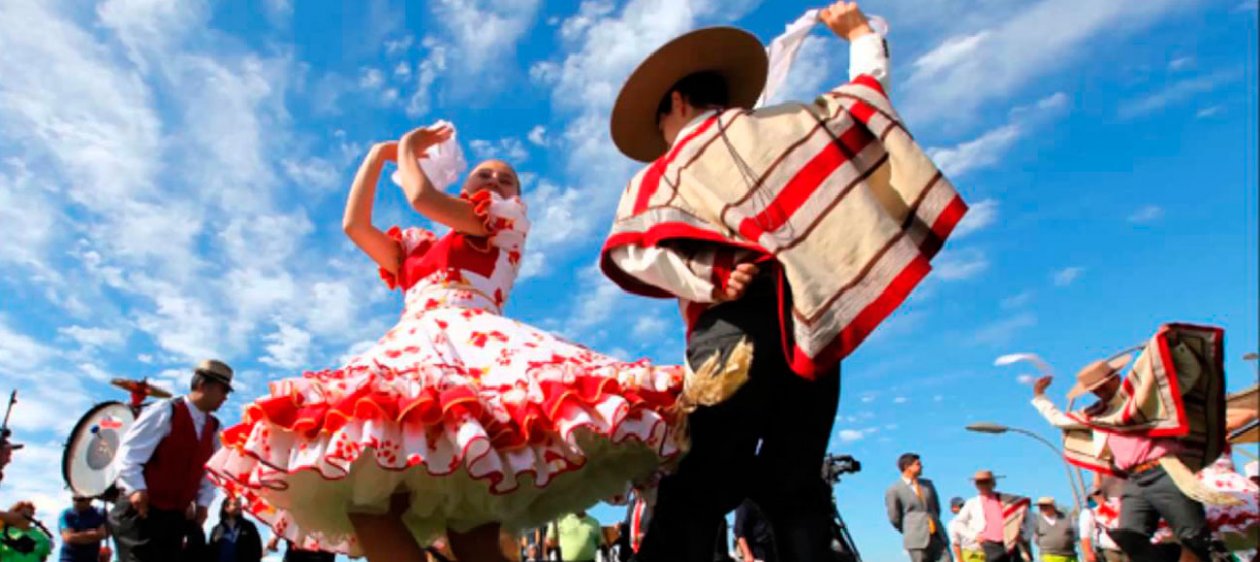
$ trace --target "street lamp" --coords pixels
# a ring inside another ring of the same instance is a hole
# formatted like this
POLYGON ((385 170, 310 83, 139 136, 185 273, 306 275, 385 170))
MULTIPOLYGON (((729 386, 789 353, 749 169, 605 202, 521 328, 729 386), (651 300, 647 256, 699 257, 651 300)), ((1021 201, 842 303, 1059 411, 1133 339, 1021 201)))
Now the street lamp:
MULTIPOLYGON (((1053 444, 1036 433, 1026 430, 988 422, 978 422, 966 426, 967 431, 989 434, 1003 434, 1009 432, 1016 433, 1030 437, 1050 448, 1059 459, 1063 461, 1063 452, 1053 444)), ((1070 465, 1064 460, 1064 464, 1077 512, 1079 513, 1082 507, 1081 497, 1078 488, 1077 481, 1073 478, 1070 465)))

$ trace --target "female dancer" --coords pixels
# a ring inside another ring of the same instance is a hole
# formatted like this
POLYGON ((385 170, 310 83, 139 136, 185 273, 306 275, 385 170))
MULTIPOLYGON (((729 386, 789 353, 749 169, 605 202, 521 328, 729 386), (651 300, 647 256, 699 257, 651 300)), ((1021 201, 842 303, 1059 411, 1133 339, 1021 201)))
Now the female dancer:
POLYGON ((223 432, 223 447, 207 465, 218 484, 246 499, 246 508, 294 543, 381 561, 424 559, 422 547, 443 534, 460 561, 501 561, 500 530, 532 527, 625 491, 627 482, 647 476, 680 449, 673 414, 683 375, 681 368, 621 362, 500 315, 516 276, 529 226, 515 170, 495 159, 477 164, 456 198, 436 189, 416 162, 428 148, 451 137, 451 128, 434 127, 409 131, 399 142, 374 145, 354 179, 344 216, 344 232, 379 265, 384 283, 405 293, 403 317, 374 347, 342 367, 271 383, 270 394, 245 407, 244 422, 223 432), (420 228, 378 230, 371 222, 376 183, 385 161, 398 161, 406 197, 420 214, 453 229, 442 238, 420 228))

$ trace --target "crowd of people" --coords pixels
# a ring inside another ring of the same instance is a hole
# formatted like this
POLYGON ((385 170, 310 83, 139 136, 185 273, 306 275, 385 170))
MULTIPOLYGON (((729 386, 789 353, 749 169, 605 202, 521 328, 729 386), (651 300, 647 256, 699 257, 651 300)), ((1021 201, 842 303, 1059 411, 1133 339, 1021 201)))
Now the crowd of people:
MULTIPOLYGON (((145 405, 124 435, 110 466, 114 484, 107 513, 82 496, 61 516, 59 537, 42 527, 28 501, 1 513, 0 562, 43 560, 59 541, 61 560, 256 562, 285 542, 285 561, 328 561, 337 553, 370 561, 632 560, 636 562, 827 562, 857 559, 839 537, 830 484, 820 474, 839 404, 841 361, 909 296, 968 209, 961 196, 914 139, 891 104, 888 44, 854 2, 839 1, 802 19, 768 47, 743 30, 723 26, 685 33, 654 52, 627 79, 612 111, 609 135, 623 155, 645 165, 626 185, 599 262, 604 275, 629 294, 678 300, 688 337, 682 366, 620 361, 503 315, 531 228, 517 170, 498 159, 479 162, 452 195, 462 164, 450 123, 418 128, 369 149, 349 189, 342 226, 349 239, 373 261, 385 286, 402 292, 403 315, 378 343, 339 366, 274 381, 229 425, 215 415, 233 390, 234 369, 212 358, 195 365, 186 395, 145 405), (809 102, 762 107, 815 21, 850 45, 849 81, 809 102), (398 166, 396 181, 416 213, 450 230, 374 226, 375 191, 387 162, 398 166), (625 522, 607 530, 584 509, 632 490, 625 522), (221 493, 217 523, 206 533, 212 505, 221 493)), ((997 491, 997 476, 987 469, 974 473, 975 497, 950 500, 951 522, 941 520, 941 501, 917 454, 904 454, 885 500, 887 516, 913 562, 988 561, 1164 560, 1211 562, 1221 552, 1210 521, 1213 507, 1244 503, 1195 477, 1228 451, 1221 329, 1179 324, 1163 325, 1134 362, 1123 356, 1093 363, 1079 373, 1069 398, 1093 394, 1096 404, 1065 413, 1045 396, 1050 377, 1035 382, 1033 406, 1063 437, 1065 459, 1100 475, 1090 508, 1067 513, 1052 499, 997 491)))

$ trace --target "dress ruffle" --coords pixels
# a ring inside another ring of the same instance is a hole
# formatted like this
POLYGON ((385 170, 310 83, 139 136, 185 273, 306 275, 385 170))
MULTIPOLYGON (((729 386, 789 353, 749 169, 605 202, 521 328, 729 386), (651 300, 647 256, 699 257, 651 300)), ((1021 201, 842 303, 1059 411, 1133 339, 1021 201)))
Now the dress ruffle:
POLYGON ((628 481, 650 476, 660 463, 679 454, 673 411, 682 376, 680 369, 614 361, 497 315, 454 308, 427 311, 400 324, 372 352, 340 369, 317 372, 273 383, 269 394, 246 407, 243 422, 224 431, 221 450, 207 465, 213 479, 225 489, 244 498, 248 510, 289 540, 351 555, 359 553, 347 512, 384 512, 390 495, 401 488, 412 492, 412 508, 405 519, 420 541, 435 537, 450 527, 461 530, 496 520, 514 529, 542 524, 564 511, 576 510, 623 491, 628 481), (520 349, 487 365, 410 359, 456 343, 468 350, 507 344, 509 333, 520 349), (471 331, 459 319, 480 326, 471 331))

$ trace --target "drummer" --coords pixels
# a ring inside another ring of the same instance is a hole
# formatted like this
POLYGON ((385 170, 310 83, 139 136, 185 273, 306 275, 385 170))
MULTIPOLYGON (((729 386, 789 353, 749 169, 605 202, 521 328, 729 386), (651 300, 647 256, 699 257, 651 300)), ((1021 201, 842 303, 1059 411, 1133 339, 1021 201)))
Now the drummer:
POLYGON ((231 390, 233 371, 228 365, 218 360, 208 359, 199 363, 194 370, 189 394, 146 407, 124 436, 114 463, 120 497, 108 515, 115 539, 120 562, 163 562, 179 559, 184 528, 190 519, 203 526, 216 490, 205 474, 205 463, 219 446, 219 421, 211 414, 223 404, 231 390))

